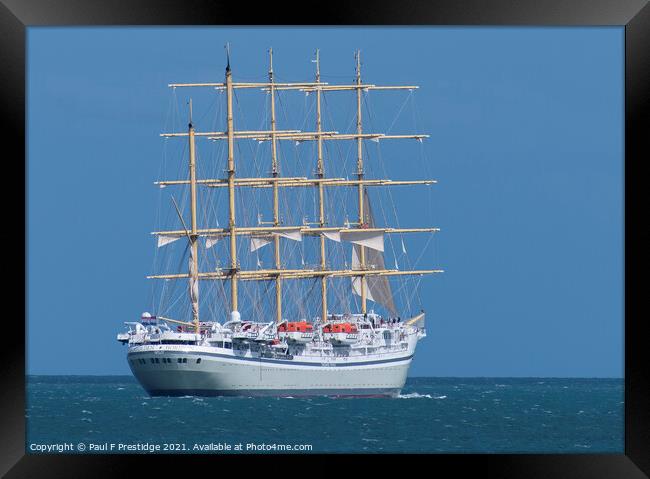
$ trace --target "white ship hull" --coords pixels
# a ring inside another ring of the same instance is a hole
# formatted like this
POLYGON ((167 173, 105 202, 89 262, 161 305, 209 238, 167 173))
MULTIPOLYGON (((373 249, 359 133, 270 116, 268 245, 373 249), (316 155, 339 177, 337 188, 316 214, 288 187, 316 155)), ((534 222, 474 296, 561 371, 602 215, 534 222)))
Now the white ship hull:
POLYGON ((153 396, 181 396, 185 395, 220 396, 397 396, 404 385, 415 348, 415 341, 404 350, 388 354, 338 357, 310 357, 296 356, 292 359, 263 358, 237 354, 231 351, 216 352, 217 348, 188 345, 144 345, 129 348, 128 360, 134 375, 146 391, 153 396))

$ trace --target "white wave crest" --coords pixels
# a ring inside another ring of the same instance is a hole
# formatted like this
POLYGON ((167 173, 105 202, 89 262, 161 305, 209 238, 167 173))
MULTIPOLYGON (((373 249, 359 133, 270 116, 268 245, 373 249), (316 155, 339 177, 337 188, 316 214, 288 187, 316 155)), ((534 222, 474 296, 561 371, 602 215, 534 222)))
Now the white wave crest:
POLYGON ((396 397, 403 399, 423 398, 432 399, 444 399, 448 396, 445 395, 441 396, 433 396, 429 394, 420 394, 416 392, 405 394, 400 394, 396 397))

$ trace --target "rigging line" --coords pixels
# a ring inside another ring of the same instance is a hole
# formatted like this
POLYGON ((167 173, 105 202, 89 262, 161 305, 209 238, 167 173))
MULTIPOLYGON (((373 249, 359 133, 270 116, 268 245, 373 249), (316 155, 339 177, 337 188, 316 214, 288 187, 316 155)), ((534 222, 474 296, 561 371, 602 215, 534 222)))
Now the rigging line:
POLYGON ((211 295, 209 295, 208 300, 204 302, 207 303, 207 307, 209 314, 209 319, 210 317, 212 321, 213 320, 217 317, 217 312, 215 308, 215 304, 216 302, 211 300, 211 295))
MULTIPOLYGON (((166 283, 164 283, 160 286, 161 292, 158 303, 158 308, 155 307, 155 302, 156 282, 153 282, 152 287, 152 307, 154 312, 160 309, 168 289, 166 283)), ((178 98, 174 90, 170 98, 170 107, 167 115, 172 117, 171 123, 174 123, 178 110, 178 98)), ((163 160, 160 169, 159 174, 161 178, 164 178, 167 165, 167 159, 169 147, 169 142, 163 142, 163 160)), ((155 220, 154 221, 157 226, 162 225, 162 217, 161 213, 162 209, 163 194, 162 190, 159 190, 157 207, 155 220)), ((154 272, 159 261, 164 263, 165 255, 163 255, 161 260, 157 246, 154 250, 154 260, 152 265, 152 269, 154 272)), ((165 121, 170 121, 168 117, 165 121)), ((168 216, 170 213, 168 210, 168 216)))
POLYGON ((404 282, 399 282, 402 283, 398 285, 398 289, 395 292, 395 294, 405 294, 406 291, 405 291, 408 286, 409 286, 408 283, 404 282))
POLYGON ((217 99, 218 98, 214 97, 212 99, 208 101, 207 105, 204 111, 198 120, 193 122, 195 124, 202 124, 204 119, 205 119, 212 110, 213 107, 217 108, 216 107, 217 99))
MULTIPOLYGON (((265 157, 265 153, 258 142, 253 149, 252 143, 247 142, 248 149, 250 152, 250 157, 246 163, 240 163, 239 170, 244 172, 244 176, 252 171, 252 176, 258 177, 263 176, 262 171, 263 157, 265 157)), ((261 202, 259 192, 252 188, 239 188, 238 202, 240 217, 244 219, 244 224, 250 221, 250 213, 245 209, 244 196, 252 196, 252 200, 246 203, 254 205, 256 209, 255 214, 259 215, 261 202)), ((267 117, 268 102, 265 102, 264 113, 259 120, 259 129, 262 129, 267 117)), ((243 125, 247 124, 242 111, 241 114, 241 121, 243 125)), ((238 141, 237 146, 241 158, 242 150, 238 141)))
POLYGON ((272 281, 265 281, 261 293, 258 293, 259 300, 253 303, 254 312, 260 317, 264 317, 265 313, 261 305, 267 303, 267 301, 262 301, 262 298, 266 297, 267 300, 270 300, 270 293, 272 281))
MULTIPOLYGON (((428 156, 425 152, 425 147, 424 142, 421 142, 419 146, 419 154, 420 164, 424 164, 425 172, 428 178, 433 178, 430 164, 429 166, 428 156)), ((428 200, 427 205, 427 217, 430 224, 434 224, 433 210, 432 206, 433 202, 433 188, 427 188, 427 195, 428 200)), ((419 118, 420 116, 418 106, 414 99, 415 95, 412 95, 411 100, 413 115, 413 123, 415 131, 419 131, 419 127, 420 123, 419 118)))
MULTIPOLYGON (((214 207, 214 203, 211 190, 210 188, 197 188, 197 214, 199 223, 202 223, 207 228, 213 227, 214 225, 211 219, 211 214, 214 207)), ((196 166, 195 164, 197 178, 206 178, 209 173, 210 165, 204 160, 200 148, 196 148, 196 166)), ((207 255, 201 255, 199 259, 206 259, 207 255)))
POLYGON ((331 78, 349 78, 351 74, 347 73, 343 74, 330 73, 324 74, 322 72, 320 76, 322 81, 331 78))
MULTIPOLYGON (((238 123, 241 123, 246 129, 247 121, 244 112, 242 108, 239 100, 239 96, 235 90, 233 94, 238 115, 238 123)), ((236 141, 235 146, 237 149, 238 157, 243 159, 242 141, 236 141)), ((246 142, 250 151, 251 156, 255 156, 253 150, 249 142, 246 142)), ((238 165, 237 164, 238 169, 242 169, 243 166, 240 161, 238 165)), ((253 161, 255 162, 255 158, 253 161)))
MULTIPOLYGON (((202 188, 201 201, 204 206, 202 209, 203 217, 206 227, 219 227, 220 224, 219 219, 219 212, 220 210, 222 197, 217 188, 202 188)), ((199 168, 200 172, 203 168, 199 168)))
MULTIPOLYGON (((415 286, 414 291, 419 291, 421 282, 423 279, 423 277, 419 277, 413 282, 415 282, 415 286)), ((422 310, 423 312, 423 304, 420 297, 418 295, 418 306, 421 312, 422 310)), ((411 311, 412 316, 413 315, 413 311, 411 311)))
MULTIPOLYGON (((330 189, 325 200, 329 211, 342 213, 342 220, 349 217, 348 205, 355 204, 352 189, 345 188, 330 189)), ((340 165, 341 170, 346 172, 353 148, 352 142, 348 142, 347 148, 344 155, 343 147, 340 142, 335 142, 330 150, 329 142, 325 142, 325 148, 329 159, 330 171, 338 170, 336 162, 340 165), (335 161, 337 157, 339 161, 335 161)), ((346 281, 332 281, 334 297, 341 311, 350 312, 352 302, 357 299, 349 296, 350 284, 346 281)), ((342 244, 337 244, 334 248, 330 248, 330 262, 346 263, 349 255, 348 249, 342 244)), ((328 99, 328 95, 322 95, 323 103, 323 108, 322 112, 332 125, 336 125, 328 99)), ((356 117, 350 104, 347 114, 348 123, 344 131, 351 131, 356 117)), ((337 223, 336 219, 332 219, 328 213, 328 220, 337 223)))
MULTIPOLYGON (((336 171, 336 166, 334 162, 334 158, 339 158, 341 165, 341 171, 346 172, 353 145, 349 141, 347 152, 344 156, 341 145, 338 141, 331 147, 338 152, 338 156, 330 150, 329 142, 325 142, 325 147, 330 165, 330 171, 336 171)), ((330 188, 330 193, 326 199, 328 201, 329 211, 337 211, 332 209, 333 205, 343 205, 343 211, 344 217, 348 215, 347 205, 352 204, 351 199, 352 194, 351 189, 345 188, 336 188, 332 191, 330 188)), ((328 95, 323 94, 322 112, 328 118, 331 125, 336 125, 332 115, 332 111, 327 99, 328 95)), ((351 106, 348 112, 349 122, 344 132, 350 131, 355 121, 355 115, 352 114, 351 106)), ((350 176, 346 173, 346 177, 350 176)))
MULTIPOLYGON (((255 147, 253 150, 253 140, 246 143, 250 146, 249 147, 253 161, 253 171, 259 173, 254 176, 264 176, 263 169, 265 154, 263 155, 263 150, 266 150, 264 142, 255 141, 255 147), (264 144, 264 148, 260 147, 264 144)), ((265 126, 268 121, 270 106, 270 95, 267 94, 263 103, 264 105, 264 109, 263 113, 259 118, 258 129, 261 130, 266 129, 265 126)), ((242 113, 242 119, 243 117, 243 111, 242 113)))
MULTIPOLYGON (((379 209, 380 209, 383 220, 383 226, 389 226, 393 223, 392 219, 389 219, 384 206, 383 201, 378 201, 379 205, 379 209)), ((388 242, 392 256, 395 262, 397 262, 397 255, 395 251, 396 250, 395 246, 395 242, 393 239, 392 235, 388 235, 388 242)), ((386 254, 384 260, 387 261, 386 254)), ((378 195, 383 192, 377 192, 378 195)), ((370 193, 366 193, 371 197, 370 193)))
MULTIPOLYGON (((237 210, 240 220, 238 224, 245 224, 250 219, 246 215, 245 203, 243 190, 240 189, 240 194, 236 195, 237 210), (244 220, 242 223, 242 215, 244 220)), ((246 128, 247 121, 239 101, 239 97, 235 92, 234 96, 237 109, 240 117, 239 122, 246 128)), ((242 241, 237 241, 237 254, 240 265, 245 263, 247 255, 243 251, 244 246, 242 241)), ((253 162, 253 169, 259 170, 259 165, 256 153, 247 141, 253 162)), ((241 142, 237 141, 235 145, 239 159, 244 157, 242 149, 241 142)), ((246 164, 240 161, 238 167, 242 171, 246 171, 246 164)), ((248 288, 244 289, 243 294, 245 295, 249 294, 248 288)))
MULTIPOLYGON (((163 282, 161 288, 161 295, 159 299, 158 310, 161 310, 168 294, 170 294, 168 290, 170 287, 167 282, 163 282)), ((172 262, 171 259, 171 253, 167 250, 164 252, 167 254, 163 254, 163 260, 161 260, 161 270, 165 271, 166 270, 170 270, 172 262)), ((170 286, 175 287, 175 282, 170 286)))
MULTIPOLYGON (((418 265, 423 256, 428 250, 429 245, 433 239, 434 235, 434 233, 430 233, 426 243, 415 263, 414 266, 418 265)), ((415 291, 417 295, 418 302, 422 307, 422 300, 420 294, 419 289, 416 288, 415 291)), ((418 284, 419 286, 419 281, 418 284)))
POLYGON ((308 281, 312 283, 312 284, 308 291, 305 297, 308 298, 312 295, 315 289, 316 285, 318 285, 320 282, 316 280, 315 280, 308 281))
MULTIPOLYGON (((374 116, 371 111, 369 103, 365 94, 363 97, 363 103, 368 116, 369 123, 373 129, 375 127, 374 116)), ((379 205, 385 225, 392 223, 389 219, 386 213, 383 202, 380 200, 379 205)), ((387 175, 385 165, 381 152, 381 148, 378 143, 377 149, 380 165, 381 163, 385 178, 387 175)), ((396 223, 399 224, 396 210, 390 189, 388 188, 388 195, 394 211, 396 223)), ((396 259, 394 242, 391 234, 389 236, 389 244, 394 257, 396 259)), ((397 118, 393 119, 393 124, 394 124, 397 118)))
MULTIPOLYGON (((177 269, 180 272, 182 265, 186 260, 186 256, 189 250, 189 243, 187 243, 181 256, 179 262, 177 269)), ((163 314, 168 313, 171 309, 181 298, 185 297, 185 294, 180 294, 172 303, 163 308, 163 314)), ((176 284, 174 284, 173 287, 174 290, 177 289, 176 284)), ((169 296, 171 296, 171 292, 169 292, 169 296)), ((163 281, 166 283, 169 281, 163 281)), ((172 283, 177 283, 176 281, 172 283)))
MULTIPOLYGON (((352 128, 356 121, 356 113, 353 112, 352 107, 350 107, 346 116, 350 119, 344 131, 346 133, 353 133, 352 128)), ((325 112, 329 118, 331 126, 336 124, 332 116, 332 113, 327 100, 328 95, 324 94, 322 96, 323 104, 322 113, 325 112)), ((343 156, 341 149, 341 141, 334 141, 335 145, 332 147, 338 149, 341 158, 344 158, 344 162, 342 166, 342 171, 345 171, 347 167, 347 161, 348 155, 343 156)), ((352 150, 354 142, 345 142, 348 143, 348 152, 352 150)), ((325 142, 326 145, 332 142, 325 142)))
MULTIPOLYGON (((312 195, 312 191, 306 192, 301 188, 295 189, 289 189, 283 188, 280 192, 280 201, 283 207, 282 209, 285 216, 289 216, 291 212, 298 216, 299 221, 304 217, 306 209, 305 206, 307 195, 312 195), (289 196, 295 197, 295 202, 289 204, 289 196)), ((280 111, 287 125, 291 123, 285 106, 284 95, 279 94, 277 95, 280 111)), ((293 153, 294 151, 294 163, 296 168, 290 171, 299 171, 299 167, 302 163, 300 160, 300 151, 294 142, 293 153)), ((300 248, 301 261, 304 263, 304 251, 300 248)), ((303 116, 302 129, 306 123, 306 117, 303 116)), ((287 159, 284 155, 284 150, 280 149, 283 159, 287 159)), ((287 161, 282 161, 279 165, 280 169, 287 161)), ((302 282, 298 282, 297 288, 302 287, 302 282)))
POLYGON ((176 91, 176 88, 173 88, 172 90, 175 103, 174 106, 174 115, 172 119, 172 123, 174 127, 178 127, 179 124, 180 112, 179 104, 180 100, 176 91))
POLYGON ((391 132, 393 127, 399 118, 404 108, 407 104, 409 102, 409 98, 413 96, 413 91, 411 90, 405 96, 405 98, 399 110, 395 116, 392 122, 386 131, 386 134, 389 134, 391 132))
MULTIPOLYGON (((154 217, 154 227, 157 231, 160 224, 160 215, 162 200, 162 191, 160 188, 157 193, 157 205, 154 217)), ((163 173, 166 160, 167 148, 168 142, 163 141, 162 150, 162 160, 159 166, 159 178, 162 178, 163 173)), ((169 119, 172 115, 173 110, 172 106, 174 99, 174 95, 170 95, 168 105, 166 116, 164 123, 165 128, 168 128, 169 119)), ((152 282, 149 291, 150 297, 148 303, 151 302, 151 308, 155 313, 155 302, 156 282, 152 282)), ((151 264, 151 270, 154 271, 158 260, 158 248, 155 248, 151 264)))
MULTIPOLYGON (((214 215, 217 219, 218 226, 218 218, 214 213, 215 203, 218 204, 219 196, 209 188, 203 188, 200 193, 202 204, 205 205, 202 209, 204 222, 207 226, 211 224, 210 218, 214 215)), ((199 175, 207 178, 216 176, 212 175, 218 162, 218 158, 216 154, 218 148, 215 144, 220 142, 212 142, 213 147, 209 148, 208 160, 206 165, 203 161, 197 163, 199 175)), ((217 124, 217 120, 221 112, 221 98, 219 94, 214 94, 214 114, 210 123, 211 127, 211 131, 216 131, 217 124)))
MULTIPOLYGON (((224 281, 216 281, 217 285, 215 285, 214 292, 215 290, 215 295, 219 297, 222 305, 229 305, 229 298, 227 294, 224 281)), ((222 314, 225 314, 227 310, 226 308, 221 308, 222 314)))
MULTIPOLYGON (((387 192, 395 216, 395 220, 398 227, 400 226, 399 217, 396 210, 395 203, 393 199, 392 192, 389 187, 387 192)), ((380 160, 379 162, 384 173, 386 176, 386 167, 382 157, 380 145, 377 145, 377 149, 380 160)), ((367 113, 371 124, 374 122, 374 117, 369 105, 365 103, 367 113)), ((412 269, 411 263, 408 255, 401 254, 405 257, 408 269, 412 269)), ((406 297, 407 306, 410 310, 410 297, 406 297)), ((404 283, 411 282, 412 278, 404 278, 404 283)), ((403 245, 404 240, 403 234, 400 233, 400 239, 403 245)), ((394 253, 394 247, 392 239, 391 237, 390 240, 391 246, 394 253)), ((416 288, 416 292, 421 303, 419 291, 416 288)), ((383 211, 383 204, 381 204, 382 209, 383 211)))
MULTIPOLYGON (((419 149, 419 154, 420 164, 424 164, 425 172, 428 178, 432 177, 430 170, 429 162, 426 159, 424 142, 420 142, 419 149)), ((410 95, 413 120, 413 126, 415 131, 419 131, 419 123, 418 118, 419 114, 417 102, 415 102, 415 94, 410 95)), ((432 188, 428 188, 427 195, 428 199, 427 204, 427 215, 430 224, 433 224, 432 206, 432 198, 433 192, 432 188)), ((422 307, 422 300, 419 291, 419 285, 422 278, 418 278, 416 290, 418 294, 418 301, 421 309, 422 307)), ((433 248, 433 260, 434 264, 437 264, 437 248, 433 248)), ((428 242, 423 251, 427 251, 428 242)))
MULTIPOLYGON (((314 154, 315 150, 315 142, 310 141, 305 143, 294 143, 294 156, 297 168, 304 165, 303 173, 308 177, 314 175, 316 155, 314 154), (304 160, 306 154, 308 160, 304 160)), ((290 193, 297 199, 296 204, 302 205, 299 213, 301 216, 297 219, 301 220, 309 210, 308 206, 311 200, 312 205, 316 205, 316 195, 309 189, 299 189, 290 193)), ((298 128, 303 131, 308 129, 307 124, 311 120, 312 112, 315 106, 315 102, 308 102, 306 94, 302 104, 301 121, 298 128)), ((285 211, 291 206, 287 203, 288 195, 284 194, 285 211)), ((282 113, 287 117, 286 109, 283 102, 281 103, 282 113)), ((312 211, 311 213, 315 212, 315 206, 312 211)))
MULTIPOLYGON (((174 300, 170 303, 162 310, 160 315, 169 315, 171 312, 173 307, 177 305, 181 299, 185 298, 185 293, 181 291, 182 292, 178 293, 176 299, 174 300)), ((182 315, 184 318, 186 313, 183 313, 182 315)), ((176 315, 172 314, 174 316, 180 316, 180 315, 176 315)))
POLYGON ((255 83, 260 82, 264 82, 268 80, 268 77, 265 75, 252 75, 254 76, 241 75, 239 71, 237 76, 238 80, 238 81, 245 82, 255 83))
MULTIPOLYGON (((328 291, 333 291, 335 299, 338 301, 338 308, 341 310, 347 310, 348 313, 350 309, 349 300, 350 302, 350 296, 354 296, 354 294, 348 295, 346 292, 347 287, 340 287, 343 284, 348 282, 344 279, 340 281, 329 281, 329 283, 327 284, 336 285, 336 286, 332 288, 328 288, 328 291), (336 283, 341 283, 337 285, 336 283)), ((334 309, 331 310, 334 311, 334 309)))

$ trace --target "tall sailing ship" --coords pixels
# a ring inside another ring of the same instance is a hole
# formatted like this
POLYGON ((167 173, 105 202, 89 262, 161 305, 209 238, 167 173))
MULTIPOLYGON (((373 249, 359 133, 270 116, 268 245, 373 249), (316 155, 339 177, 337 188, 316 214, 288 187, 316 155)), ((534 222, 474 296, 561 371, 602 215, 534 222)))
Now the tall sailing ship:
POLYGON ((224 83, 170 83, 172 91, 208 91, 215 103, 214 125, 221 123, 224 128, 209 127, 196 131, 190 98, 187 130, 161 134, 165 141, 183 143, 183 151, 171 155, 179 178, 154 182, 161 190, 161 209, 167 209, 166 221, 177 226, 153 232, 157 240, 155 268, 168 269, 147 277, 158 281, 152 288, 152 313, 144 312, 139 321, 124 322, 128 329, 116 338, 128 347, 127 361, 134 375, 149 395, 396 396, 404 386, 418 341, 426 336, 423 310, 415 305, 420 276, 443 270, 400 269, 398 262, 411 266, 404 243, 405 233, 436 233, 434 227, 404 228, 381 225, 399 219, 393 204, 377 203, 384 218, 374 216, 371 199, 377 190, 387 191, 394 186, 432 185, 435 180, 391 180, 372 174, 368 159, 371 142, 411 139, 421 141, 429 135, 364 132, 363 113, 369 91, 405 90, 410 96, 417 86, 382 86, 362 82, 360 51, 355 53, 356 73, 351 84, 332 84, 321 80, 319 55, 316 51, 314 82, 279 82, 274 75, 271 49, 267 82, 234 82, 228 50, 224 83), (349 133, 322 128, 327 99, 341 92, 356 97, 356 111, 349 116, 349 133), (266 94, 265 114, 255 118, 262 126, 259 130, 235 129, 235 124, 244 118, 238 90, 261 91, 266 94), (287 112, 277 114, 297 91, 306 98, 302 125, 315 124, 312 130, 277 128, 278 121, 290 122, 287 112), (386 267, 385 237, 391 249, 394 268, 386 267), (313 146, 308 152, 296 152, 304 143, 313 146), (293 148, 293 155, 281 152, 284 145, 293 148), (350 145, 346 155, 338 145, 350 145), (196 147, 204 139, 205 149, 196 147))

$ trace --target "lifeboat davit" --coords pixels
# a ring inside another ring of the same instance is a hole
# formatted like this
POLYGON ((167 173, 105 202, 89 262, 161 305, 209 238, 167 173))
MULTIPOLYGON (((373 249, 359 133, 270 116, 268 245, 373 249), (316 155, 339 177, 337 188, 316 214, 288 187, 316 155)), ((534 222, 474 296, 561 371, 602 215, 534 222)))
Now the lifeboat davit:
POLYGON ((323 336, 325 340, 337 345, 350 345, 358 342, 359 338, 358 330, 356 324, 348 323, 330 323, 323 326, 323 336))
POLYGON ((239 330, 234 332, 232 336, 233 339, 246 340, 252 340, 257 339, 259 331, 257 325, 254 325, 252 322, 246 321, 242 323, 241 322, 241 326, 239 330))
POLYGON ((278 325, 278 334, 279 338, 294 343, 307 343, 312 341, 313 337, 313 325, 306 322, 307 321, 289 322, 284 321, 278 325))

